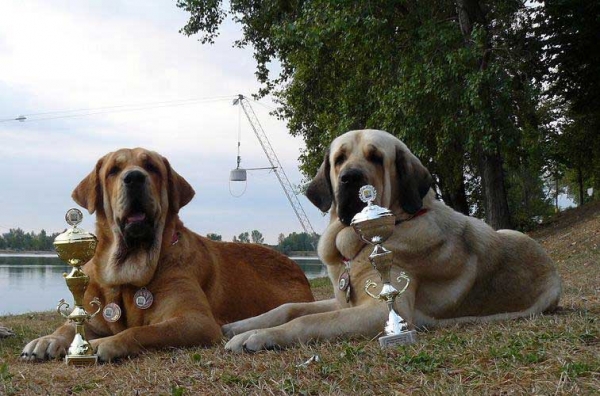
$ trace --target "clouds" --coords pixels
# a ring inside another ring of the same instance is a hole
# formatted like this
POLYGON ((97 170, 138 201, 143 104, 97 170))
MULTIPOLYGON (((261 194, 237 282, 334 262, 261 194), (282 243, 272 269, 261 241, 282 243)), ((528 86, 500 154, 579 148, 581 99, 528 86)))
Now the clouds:
MULTIPOLYGON (((232 48, 231 42, 240 36, 239 29, 230 23, 224 24, 222 37, 212 46, 202 46, 197 40, 177 33, 186 21, 187 15, 170 3, 139 1, 117 2, 21 1, 2 3, 0 26, 0 120, 27 114, 27 122, 0 122, 0 233, 17 226, 27 231, 45 229, 50 232, 62 230, 64 211, 73 205, 70 196, 72 189, 92 168, 99 157, 118 148, 142 146, 159 152, 168 158, 175 169, 195 187, 198 196, 181 212, 184 223, 199 233, 218 232, 227 240, 242 232, 257 229, 264 234, 268 243, 275 243, 279 233, 300 232, 301 228, 275 176, 266 172, 249 172, 247 192, 239 199, 229 194, 229 172, 236 164, 239 111, 231 102, 235 94, 256 92, 257 88, 251 51, 232 48)), ((252 105, 292 183, 299 183, 302 177, 296 169, 302 141, 288 135, 284 124, 276 120, 262 106, 252 105)), ((268 162, 246 120, 242 118, 242 164, 245 168, 268 166, 268 162)), ((324 218, 303 196, 301 201, 317 232, 324 229, 324 218)), ((93 230, 93 222, 88 218, 83 226, 93 230)))

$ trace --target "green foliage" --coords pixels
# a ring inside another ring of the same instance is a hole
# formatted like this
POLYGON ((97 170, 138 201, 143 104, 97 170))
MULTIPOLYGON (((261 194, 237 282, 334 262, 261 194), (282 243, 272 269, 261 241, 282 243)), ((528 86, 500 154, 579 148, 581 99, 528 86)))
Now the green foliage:
POLYGON ((252 243, 261 244, 265 243, 264 242, 264 238, 262 234, 262 233, 257 230, 253 230, 250 234, 251 239, 252 243))
POLYGON ((307 233, 303 232, 299 233, 293 232, 286 237, 281 233, 278 239, 278 244, 276 247, 277 250, 285 254, 288 254, 293 251, 315 251, 318 242, 319 236, 315 234, 316 235, 311 235, 307 233))
POLYGON ((10 229, 8 233, 5 233, 0 236, 0 249, 14 250, 19 251, 54 251, 53 243, 54 239, 60 234, 58 232, 48 236, 45 230, 41 230, 39 234, 33 232, 25 233, 20 227, 15 229, 10 229))
POLYGON ((5 381, 8 382, 13 376, 13 374, 11 374, 6 363, 2 363, 4 364, 0 365, 0 381, 5 382, 5 381))
POLYGON ((264 239, 263 235, 260 231, 256 230, 254 230, 250 232, 243 232, 236 237, 235 235, 233 238, 233 242, 250 243, 264 244, 264 239))
POLYGON ((483 216, 507 203, 513 224, 520 228, 528 228, 549 211, 541 175, 559 177, 566 168, 589 172, 590 183, 597 185, 600 172, 600 139, 594 138, 600 124, 598 97, 600 90, 598 4, 581 0, 564 0, 537 5, 521 0, 498 2, 488 0, 359 2, 318 0, 289 2, 232 0, 227 11, 217 0, 178 0, 177 5, 190 13, 190 19, 182 32, 188 35, 201 34, 201 42, 212 42, 227 14, 243 27, 243 36, 235 45, 252 46, 257 64, 256 75, 262 86, 257 96, 272 94, 280 104, 275 115, 286 120, 291 134, 304 138, 306 146, 300 157, 301 169, 307 177, 314 175, 331 140, 347 130, 363 128, 384 129, 400 137, 433 173, 441 196, 457 210, 483 216), (558 120, 584 115, 572 130, 558 131, 558 120), (269 66, 274 62, 280 63, 279 74, 273 75, 269 66), (569 165, 583 158, 588 162, 581 165, 569 165), (557 111, 557 106, 562 106, 570 112, 557 111), (586 145, 583 157, 579 142, 586 145), (491 175, 501 178, 496 184, 491 175))
POLYGON ((422 351, 417 354, 409 353, 409 351, 404 351, 404 354, 399 359, 399 369, 405 372, 418 371, 425 374, 433 372, 441 366, 443 362, 439 356, 422 351))
POLYGON ((597 373, 598 367, 594 367, 588 363, 582 362, 566 362, 561 370, 571 378, 574 378, 584 376, 588 376, 593 373, 597 373))
POLYGON ((250 243, 250 239, 249 232, 243 232, 237 236, 237 239, 234 235, 233 240, 234 242, 249 243, 250 243))
POLYGON ((214 233, 208 233, 206 237, 214 241, 222 241, 222 236, 218 234, 214 233))
POLYGON ((544 46, 545 67, 546 73, 542 76, 546 86, 545 95, 556 103, 553 116, 557 131, 557 135, 554 143, 556 155, 566 170, 566 182, 570 196, 579 204, 583 204, 586 197, 585 190, 592 186, 596 192, 600 189, 600 140, 597 135, 600 128, 600 108, 597 104, 600 100, 600 41, 597 34, 600 29, 600 3, 586 0, 562 0, 545 2, 543 7, 539 6, 537 12, 537 28, 535 32, 544 46))
POLYGON ((174 396, 180 396, 184 395, 185 389, 185 388, 174 385, 171 388, 171 395, 174 396))

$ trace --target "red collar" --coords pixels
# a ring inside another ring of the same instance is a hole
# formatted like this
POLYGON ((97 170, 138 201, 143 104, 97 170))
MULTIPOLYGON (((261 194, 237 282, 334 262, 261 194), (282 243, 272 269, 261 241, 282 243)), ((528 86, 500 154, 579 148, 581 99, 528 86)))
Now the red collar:
POLYGON ((414 214, 409 217, 405 219, 400 219, 396 220, 395 225, 401 224, 401 223, 409 221, 424 214, 428 212, 428 209, 424 208, 422 208, 414 214))
POLYGON ((174 245, 178 243, 180 238, 181 234, 179 231, 175 231, 172 236, 171 245, 174 245))

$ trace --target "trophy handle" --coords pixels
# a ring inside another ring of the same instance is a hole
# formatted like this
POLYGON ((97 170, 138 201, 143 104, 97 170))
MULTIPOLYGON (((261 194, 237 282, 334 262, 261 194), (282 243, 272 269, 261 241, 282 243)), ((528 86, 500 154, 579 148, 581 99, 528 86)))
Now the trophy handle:
POLYGON ((69 316, 70 315, 66 313, 70 305, 63 299, 61 299, 58 304, 56 309, 59 314, 65 318, 68 318, 69 316))
POLYGON ((372 280, 368 279, 365 284, 364 290, 369 296, 375 299, 379 299, 379 296, 377 296, 370 292, 369 289, 377 286, 377 283, 373 282, 372 280))
POLYGON ((410 283, 410 279, 406 274, 405 272, 401 272, 399 276, 395 279, 399 282, 401 282, 401 280, 404 280, 406 282, 404 286, 398 293, 399 294, 400 294, 404 293, 407 289, 410 283))
POLYGON ((89 304, 98 307, 96 311, 93 314, 89 315, 89 317, 90 319, 96 316, 101 310, 102 305, 98 298, 96 297, 94 297, 90 302, 89 304))

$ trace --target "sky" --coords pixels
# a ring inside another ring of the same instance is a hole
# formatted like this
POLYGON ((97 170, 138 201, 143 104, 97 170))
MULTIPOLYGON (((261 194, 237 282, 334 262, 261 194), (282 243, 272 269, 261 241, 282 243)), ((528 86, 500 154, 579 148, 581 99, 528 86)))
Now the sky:
MULTIPOLYGON (((0 0, 0 235, 18 227, 26 231, 60 232, 65 229, 64 212, 75 205, 71 198, 71 191, 94 167, 98 159, 106 153, 125 147, 142 147, 156 151, 169 159, 171 166, 193 186, 196 192, 194 199, 179 212, 185 226, 200 234, 218 233, 227 241, 245 231, 260 230, 268 244, 276 244, 278 235, 304 231, 274 173, 267 170, 248 171, 248 182, 229 182, 229 171, 236 167, 238 135, 243 168, 268 167, 269 162, 247 120, 232 103, 237 94, 250 95, 259 89, 251 49, 232 48, 233 41, 241 37, 241 28, 231 22, 224 23, 215 45, 203 45, 195 38, 178 33, 190 16, 176 7, 174 1, 120 1, 0 0), (14 119, 22 115, 27 118, 23 123, 14 119)), ((275 106, 267 99, 250 103, 291 183, 296 186, 306 180, 298 169, 298 158, 303 147, 303 140, 289 136, 285 123, 268 114, 275 106)), ((316 233, 324 231, 327 218, 303 196, 297 196, 316 233)), ((93 233, 95 219, 84 210, 83 228, 93 233)))

